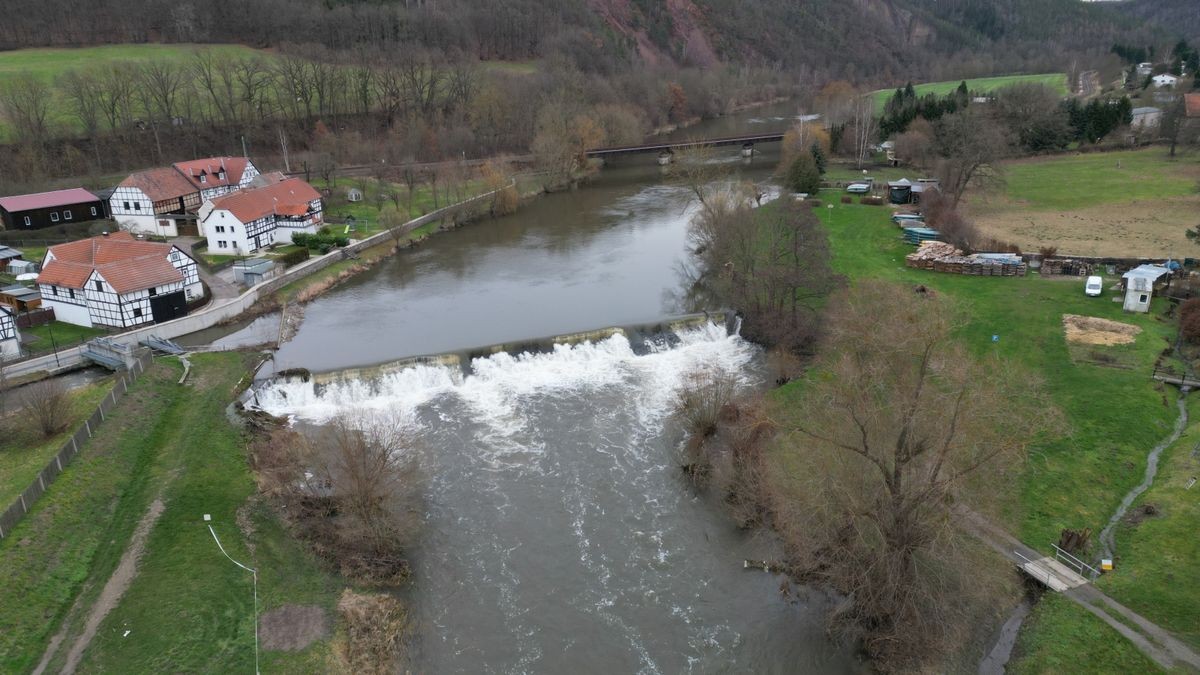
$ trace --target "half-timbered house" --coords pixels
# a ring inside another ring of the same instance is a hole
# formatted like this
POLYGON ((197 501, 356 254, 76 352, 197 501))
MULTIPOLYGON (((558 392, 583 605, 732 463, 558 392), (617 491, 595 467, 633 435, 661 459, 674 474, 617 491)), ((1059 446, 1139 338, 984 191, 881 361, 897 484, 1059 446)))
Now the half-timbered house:
POLYGON ((13 312, 7 307, 0 304, 0 357, 7 358, 20 357, 20 336, 13 312))
POLYGON ((237 191, 206 202, 199 212, 202 233, 208 240, 208 251, 220 254, 245 255, 276 243, 291 243, 294 232, 314 233, 323 223, 322 197, 312 186, 300 179, 294 178, 260 187, 237 191))
POLYGON ((44 306, 54 308, 56 319, 77 325, 128 328, 151 322, 160 322, 186 315, 188 301, 202 296, 203 291, 195 261, 175 245, 138 240, 125 231, 49 247, 38 280, 44 306))
POLYGON ((176 163, 169 167, 160 167, 132 174, 116 187, 109 201, 110 212, 122 229, 135 233, 173 237, 182 234, 197 234, 195 228, 196 212, 205 201, 248 185, 259 173, 250 160, 243 157, 215 157, 176 163))

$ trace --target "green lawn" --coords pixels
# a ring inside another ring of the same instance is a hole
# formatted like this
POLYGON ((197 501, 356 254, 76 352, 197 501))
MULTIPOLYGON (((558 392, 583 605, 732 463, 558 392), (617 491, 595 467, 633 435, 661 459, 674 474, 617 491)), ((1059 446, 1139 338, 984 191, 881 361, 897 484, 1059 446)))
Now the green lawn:
POLYGON ((1119 675, 1160 672, 1160 668, 1133 645, 1098 618, 1072 601, 1055 593, 1045 593, 1024 625, 1006 671, 1015 675, 1056 675, 1062 673, 1085 673, 1099 675, 1119 675))
POLYGON ((5 508, 26 488, 35 480, 38 474, 84 421, 93 413, 100 401, 111 390, 112 382, 107 379, 83 386, 69 392, 70 402, 69 421, 63 432, 46 439, 32 422, 20 412, 20 393, 9 393, 6 403, 6 412, 11 411, 0 427, 4 431, 0 436, 0 510, 5 508))
MULTIPOLYGON (((94 599, 116 565, 133 530, 155 497, 161 497, 166 508, 150 535, 133 584, 100 627, 80 665, 80 672, 250 672, 253 662, 252 590, 248 574, 224 559, 201 520, 208 512, 229 554, 260 569, 260 611, 288 602, 316 603, 331 610, 339 587, 304 549, 290 539, 269 511, 252 497, 255 488, 244 454, 242 433, 225 419, 225 408, 248 379, 247 357, 239 354, 193 355, 193 371, 187 385, 176 384, 181 368, 175 360, 161 360, 137 382, 100 431, 9 538, 0 542, 0 672, 29 672, 66 616, 71 633, 47 672, 57 672, 94 599)), ((263 653, 265 672, 319 672, 329 649, 327 640, 299 654, 263 653)))
MULTIPOLYGON (((361 239, 381 231, 380 220, 381 209, 396 207, 388 195, 375 179, 363 180, 355 178, 338 178, 333 181, 331 198, 327 199, 325 213, 331 231, 341 235, 346 227, 342 223, 351 215, 356 221, 348 235, 354 239, 361 239), (358 202, 348 202, 345 198, 346 190, 353 187, 363 191, 364 199, 358 202)), ((458 200, 458 195, 468 198, 486 191, 486 185, 480 179, 469 179, 464 187, 458 192, 446 192, 444 186, 438 186, 438 199, 435 206, 432 186, 425 184, 415 185, 410 208, 407 186, 402 184, 391 184, 391 190, 400 195, 400 212, 407 211, 409 219, 418 217, 458 200)), ((324 187, 326 182, 319 180, 314 182, 324 187)))
POLYGON ((45 325, 21 330, 22 337, 26 339, 30 336, 38 339, 22 344, 29 352, 37 354, 51 353, 57 344, 57 349, 61 349, 76 346, 85 341, 98 336, 106 335, 108 331, 98 328, 85 327, 59 321, 55 321, 45 325))
MULTIPOLYGON (((984 78, 965 79, 970 92, 989 92, 1017 84, 1042 84, 1065 96, 1069 94, 1065 73, 1050 73, 1031 75, 1014 75, 984 78)), ((963 80, 954 80, 932 83, 914 84, 914 89, 919 96, 927 94, 945 95, 955 90, 963 80)), ((882 112, 887 100, 892 96, 897 88, 903 88, 906 83, 900 83, 895 88, 878 90, 871 93, 877 111, 882 112)))
MULTIPOLYGON (((1003 511, 1007 527, 1027 544, 1047 552, 1063 528, 1091 528, 1097 535, 1125 493, 1142 479, 1147 450, 1168 433, 1175 416, 1174 391, 1155 388, 1149 378, 1154 360, 1174 335, 1174 325, 1160 316, 1166 300, 1155 300, 1154 312, 1147 315, 1126 314, 1110 297, 1088 298, 1083 294, 1081 279, 972 277, 914 270, 904 266, 904 255, 913 250, 899 239, 900 231, 888 221, 888 208, 835 203, 835 209, 820 208, 820 217, 829 227, 834 268, 854 279, 881 278, 912 285, 922 284, 954 300, 962 319, 961 339, 977 352, 996 351, 1044 378, 1048 392, 1064 412, 1065 425, 1056 437, 1044 439, 1030 451, 1024 472, 1003 511), (1120 347, 1068 348, 1060 318, 1066 313, 1100 317, 1137 325, 1143 329, 1133 345, 1120 347), (1097 364, 1090 352, 1110 354, 1120 368, 1097 364)), ((1154 606, 1152 590, 1144 589, 1147 606, 1140 608, 1149 619, 1170 624, 1173 608, 1154 606)), ((785 411, 789 399, 799 393, 800 382, 794 382, 775 392, 785 411)), ((1173 547, 1170 554, 1191 562, 1195 543, 1173 547)), ((1185 574, 1184 564, 1164 563, 1158 575, 1185 574)), ((1099 630, 1094 641, 1113 642, 1118 637, 1099 630)), ((1032 632, 1054 624, 1055 618, 1033 624, 1032 632)), ((1167 556, 1167 551, 1152 549, 1144 555, 1167 556)), ((1185 594, 1174 607, 1183 607, 1191 596, 1185 594)), ((1074 648, 1085 652, 1092 643, 1079 643, 1074 648)), ((1195 612, 1178 620, 1195 622, 1195 612)), ((1175 537, 1183 525, 1174 521, 1175 537)), ((1155 592, 1169 592, 1169 586, 1155 592)))

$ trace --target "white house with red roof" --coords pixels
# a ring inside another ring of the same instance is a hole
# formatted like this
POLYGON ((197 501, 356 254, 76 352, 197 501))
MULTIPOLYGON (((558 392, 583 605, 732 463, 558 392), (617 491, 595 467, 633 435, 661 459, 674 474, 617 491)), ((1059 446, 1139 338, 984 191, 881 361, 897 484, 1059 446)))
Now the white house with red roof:
POLYGON ((140 240, 125 231, 49 247, 37 279, 44 306, 54 308, 56 320, 78 325, 128 328, 152 322, 160 322, 186 315, 188 301, 203 296, 203 291, 195 261, 175 245, 140 240))
POLYGON ((109 201, 109 211, 122 229, 130 232, 170 237, 179 236, 181 225, 194 222, 196 211, 208 200, 249 185, 259 172, 250 160, 244 157, 211 157, 177 163, 132 174, 118 185, 109 201))
POLYGON ((238 191, 207 201, 199 211, 200 231, 208 240, 208 249, 211 253, 240 255, 248 254, 276 243, 291 243, 293 232, 315 233, 323 222, 323 208, 321 195, 310 185, 297 177, 262 186, 238 191))

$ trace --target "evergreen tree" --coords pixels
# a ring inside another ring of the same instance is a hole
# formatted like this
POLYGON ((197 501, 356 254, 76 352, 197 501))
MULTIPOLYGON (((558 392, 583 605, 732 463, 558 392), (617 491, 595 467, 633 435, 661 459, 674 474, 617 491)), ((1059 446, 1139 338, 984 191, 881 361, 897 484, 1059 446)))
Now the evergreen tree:
POLYGON ((797 193, 817 194, 820 187, 821 175, 813 156, 809 153, 800 153, 793 162, 787 173, 786 182, 789 189, 797 193))
POLYGON ((811 146, 810 151, 815 165, 820 175, 825 175, 827 168, 827 160, 818 142, 814 141, 811 146))

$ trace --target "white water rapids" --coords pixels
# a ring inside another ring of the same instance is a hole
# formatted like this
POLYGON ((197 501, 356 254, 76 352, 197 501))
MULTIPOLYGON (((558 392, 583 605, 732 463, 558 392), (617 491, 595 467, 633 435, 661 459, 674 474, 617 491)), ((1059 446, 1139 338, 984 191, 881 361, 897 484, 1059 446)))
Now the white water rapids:
POLYGON ((677 450, 681 435, 670 420, 677 394, 692 372, 718 367, 752 386, 760 350, 711 323, 636 349, 624 335, 525 355, 501 353, 472 361, 470 376, 450 367, 419 365, 366 382, 352 381, 315 387, 309 382, 278 382, 258 391, 258 403, 267 411, 319 424, 344 411, 373 410, 405 415, 421 438, 422 462, 429 481, 425 527, 413 558, 415 572, 411 596, 418 622, 411 666, 415 672, 846 672, 855 668, 845 650, 828 643, 822 632, 820 598, 798 603, 781 598, 777 576, 741 570, 743 559, 776 555, 772 540, 733 529, 722 506, 696 492, 681 475, 677 450))

